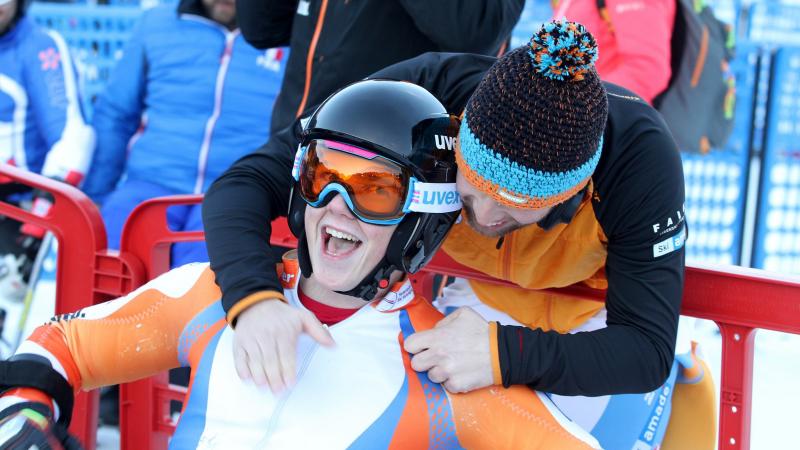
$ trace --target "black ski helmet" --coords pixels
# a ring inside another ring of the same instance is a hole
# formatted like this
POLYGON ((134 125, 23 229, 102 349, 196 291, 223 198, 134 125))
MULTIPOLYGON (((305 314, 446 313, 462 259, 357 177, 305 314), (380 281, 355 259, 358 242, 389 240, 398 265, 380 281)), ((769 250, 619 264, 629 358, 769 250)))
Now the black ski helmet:
MULTIPOLYGON (((427 183, 456 183, 456 167, 454 147, 460 124, 432 94, 420 86, 402 81, 377 79, 356 82, 345 87, 328 97, 304 123, 300 146, 306 146, 314 139, 327 139, 354 145, 376 153, 409 169, 414 178, 427 183)), ((429 261, 458 217, 459 211, 446 213, 408 213, 398 225, 387 247, 385 255, 372 271, 354 288, 342 293, 369 301, 373 299, 380 288, 387 287, 389 278, 394 269, 413 274, 429 261)), ((302 272, 309 276, 312 272, 304 226, 306 203, 299 194, 299 186, 295 183, 289 203, 288 223, 292 232, 298 239, 298 256, 302 272)), ((329 195, 325 200, 329 202, 333 195, 329 195)))

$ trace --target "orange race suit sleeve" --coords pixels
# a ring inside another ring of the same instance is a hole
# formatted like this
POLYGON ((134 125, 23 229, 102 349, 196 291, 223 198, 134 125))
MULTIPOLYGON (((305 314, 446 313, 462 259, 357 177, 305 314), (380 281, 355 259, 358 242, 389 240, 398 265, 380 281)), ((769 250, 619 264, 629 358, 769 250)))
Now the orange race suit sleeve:
MULTIPOLYGON (((190 264, 173 270, 149 282, 126 296, 66 314, 57 315, 36 329, 21 345, 12 359, 44 360, 67 380, 74 392, 136 380, 173 368, 190 365, 189 353, 198 335, 208 328, 208 320, 199 328, 193 326, 196 317, 214 315, 218 326, 225 323, 224 314, 219 304, 220 295, 207 264, 190 264)), ((28 387, 7 391, 0 402, 0 407, 7 407, 15 401, 42 401, 41 395, 28 387)))

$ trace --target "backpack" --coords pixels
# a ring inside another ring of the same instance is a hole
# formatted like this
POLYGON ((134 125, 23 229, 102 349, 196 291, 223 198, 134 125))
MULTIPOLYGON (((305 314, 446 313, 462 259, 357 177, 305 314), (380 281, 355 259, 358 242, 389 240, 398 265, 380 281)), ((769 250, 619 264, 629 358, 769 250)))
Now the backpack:
MULTIPOLYGON (((669 127, 681 151, 705 153, 712 148, 724 148, 733 129, 733 117, 735 101, 735 79, 729 67, 733 55, 733 34, 730 26, 718 20, 704 0, 677 0, 674 25, 671 40, 671 77, 667 88, 653 100, 653 106, 661 113, 669 127)), ((605 0, 596 0, 601 15, 606 22, 610 20, 605 5, 605 0)))

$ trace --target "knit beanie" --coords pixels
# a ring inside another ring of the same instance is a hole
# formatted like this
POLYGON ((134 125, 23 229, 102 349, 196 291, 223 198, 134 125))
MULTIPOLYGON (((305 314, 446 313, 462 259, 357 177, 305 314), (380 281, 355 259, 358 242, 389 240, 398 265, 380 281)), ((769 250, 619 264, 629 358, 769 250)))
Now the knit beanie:
POLYGON ((459 169, 471 184, 501 204, 519 208, 543 208, 563 202, 573 196, 587 184, 600 159, 608 110, 606 91, 594 67, 598 49, 594 38, 581 24, 565 21, 554 21, 543 25, 528 44, 506 54, 491 67, 468 102, 460 128, 457 160, 459 169))

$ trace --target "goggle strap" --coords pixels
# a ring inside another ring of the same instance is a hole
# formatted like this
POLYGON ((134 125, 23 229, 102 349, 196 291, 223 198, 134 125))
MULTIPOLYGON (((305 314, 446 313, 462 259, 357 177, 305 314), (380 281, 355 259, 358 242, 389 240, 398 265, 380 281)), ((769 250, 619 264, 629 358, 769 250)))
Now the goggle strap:
POLYGON ((436 213, 446 213, 460 210, 462 206, 461 198, 456 188, 456 183, 425 183, 412 178, 410 188, 411 194, 403 210, 405 212, 436 213))
POLYGON ((307 147, 303 146, 302 144, 298 144, 298 147, 295 156, 293 164, 292 172, 292 176, 295 181, 299 181, 300 171, 300 166, 305 153, 307 147))
POLYGON ((329 196, 331 192, 335 192, 342 196, 350 211, 363 222, 372 224, 385 225, 390 225, 398 223, 402 220, 402 218, 390 219, 369 219, 362 216, 358 211, 345 187, 339 183, 329 183, 322 191, 319 196, 317 201, 313 202, 305 200, 308 205, 315 208, 323 204, 329 196))

